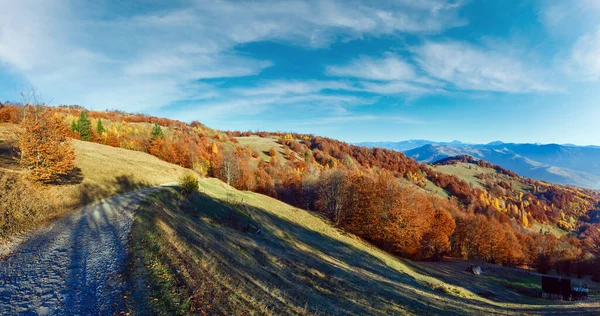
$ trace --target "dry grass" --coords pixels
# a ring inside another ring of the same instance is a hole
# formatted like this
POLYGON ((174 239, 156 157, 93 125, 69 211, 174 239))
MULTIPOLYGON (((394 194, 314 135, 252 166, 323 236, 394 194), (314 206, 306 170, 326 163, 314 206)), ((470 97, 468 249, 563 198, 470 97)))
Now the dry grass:
POLYGON ((559 238, 569 234, 567 231, 563 230, 558 227, 554 225, 540 223, 536 221, 532 223, 528 230, 534 233, 539 233, 540 231, 545 232, 549 232, 559 238))
MULTIPOLYGON (((0 218, 0 237, 6 237, 21 231, 36 227, 92 201, 148 186, 174 182, 188 170, 161 160, 145 153, 116 148, 88 142, 73 140, 73 144, 76 154, 76 171, 69 180, 67 184, 59 185, 34 185, 21 180, 10 187, 4 186, 3 197, 0 203, 0 209, 9 209, 13 210, 11 218, 7 216, 0 218), (29 210, 17 211, 13 205, 20 205, 17 199, 25 193, 32 200, 40 201, 44 205, 37 207, 33 207, 29 210), (24 192, 11 192, 15 190, 24 192)), ((5 179, 9 174, 19 180, 26 172, 13 160, 14 130, 19 127, 9 124, 0 124, 0 173, 5 179)))
POLYGON ((40 189, 39 185, 33 184, 28 181, 18 173, 12 172, 0 172, 0 239, 8 237, 23 230, 31 228, 37 223, 42 222, 57 215, 57 210, 41 196, 38 193, 40 189))
POLYGON ((454 165, 449 165, 433 166, 434 170, 447 174, 456 176, 477 188, 484 189, 484 184, 475 176, 478 174, 498 174, 495 170, 491 168, 484 168, 473 164, 463 163, 459 163, 454 165))
MULTIPOLYGON (((351 235, 340 232, 318 216, 255 193, 238 191, 213 178, 200 181, 200 193, 194 196, 190 202, 179 203, 176 190, 168 189, 155 194, 140 211, 134 225, 133 240, 148 275, 153 287, 148 296, 155 298, 154 307, 167 313, 171 312, 221 314, 264 314, 269 315, 292 314, 464 314, 482 315, 501 314, 543 314, 556 310, 563 314, 576 313, 586 314, 597 309, 598 298, 582 303, 544 301, 519 293, 517 289, 499 293, 493 298, 485 298, 480 288, 493 288, 499 285, 500 273, 479 280, 478 287, 473 287, 471 278, 464 270, 465 261, 455 266, 447 263, 418 263, 399 259, 351 235), (263 226, 262 234, 255 234, 256 228, 263 226)), ((530 286, 532 274, 522 269, 514 276, 531 278, 522 286, 530 286)))
POLYGON ((270 138, 265 138, 257 136, 250 136, 246 137, 235 137, 241 146, 248 146, 258 152, 260 157, 267 162, 270 162, 269 150, 274 147, 277 153, 276 157, 279 162, 282 162, 287 160, 284 154, 284 150, 283 146, 277 143, 277 138, 274 137, 270 138))

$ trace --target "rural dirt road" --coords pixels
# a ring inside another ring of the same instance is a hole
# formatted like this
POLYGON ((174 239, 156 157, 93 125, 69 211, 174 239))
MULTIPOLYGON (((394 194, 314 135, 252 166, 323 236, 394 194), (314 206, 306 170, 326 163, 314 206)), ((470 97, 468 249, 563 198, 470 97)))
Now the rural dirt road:
POLYGON ((30 238, 18 247, 12 255, 0 262, 0 315, 22 314, 57 315, 114 315, 127 310, 124 297, 127 289, 123 276, 126 266, 128 237, 134 218, 134 213, 145 196, 158 188, 154 187, 118 196, 88 205, 80 211, 70 215, 32 234, 30 238))

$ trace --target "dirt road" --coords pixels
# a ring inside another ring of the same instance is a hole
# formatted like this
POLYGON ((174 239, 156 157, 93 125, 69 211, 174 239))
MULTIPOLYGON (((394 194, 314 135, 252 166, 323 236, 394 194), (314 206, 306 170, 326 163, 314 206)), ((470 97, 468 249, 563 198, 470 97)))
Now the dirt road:
POLYGON ((126 285, 123 277, 127 256, 128 235, 131 229, 135 212, 143 198, 157 188, 153 187, 122 195, 88 205, 81 210, 32 234, 30 238, 18 247, 12 255, 0 262, 0 315, 23 314, 58 315, 110 315, 128 311, 125 302, 126 285))

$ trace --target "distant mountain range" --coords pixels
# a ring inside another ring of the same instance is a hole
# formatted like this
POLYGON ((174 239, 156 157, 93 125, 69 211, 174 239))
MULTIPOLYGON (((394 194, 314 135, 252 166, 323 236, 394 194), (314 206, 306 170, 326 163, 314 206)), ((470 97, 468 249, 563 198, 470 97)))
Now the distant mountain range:
POLYGON ((399 142, 379 142, 357 143, 362 146, 387 148, 405 152, 406 155, 420 162, 431 163, 449 157, 460 155, 470 155, 476 158, 485 160, 513 171, 523 176, 560 184, 569 184, 596 189, 600 189, 600 146, 578 146, 570 144, 525 144, 505 143, 498 141, 485 144, 470 144, 457 141, 449 142, 436 142, 424 140, 410 140, 399 142))

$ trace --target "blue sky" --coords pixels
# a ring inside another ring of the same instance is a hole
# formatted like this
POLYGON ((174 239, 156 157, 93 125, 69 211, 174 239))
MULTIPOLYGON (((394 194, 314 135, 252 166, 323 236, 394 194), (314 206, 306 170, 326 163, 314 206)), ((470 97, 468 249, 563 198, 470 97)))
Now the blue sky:
POLYGON ((409 0, 386 1, 332 0, 310 1, 147 1, 143 2, 55 0, 25 1, 0 0, 0 99, 18 101, 18 92, 34 87, 50 104, 79 104, 92 109, 116 109, 169 117, 186 121, 197 120, 218 129, 298 131, 332 137, 346 141, 396 141, 408 139, 455 140, 480 143, 492 141, 600 144, 600 0, 546 1, 479 1, 409 0))

